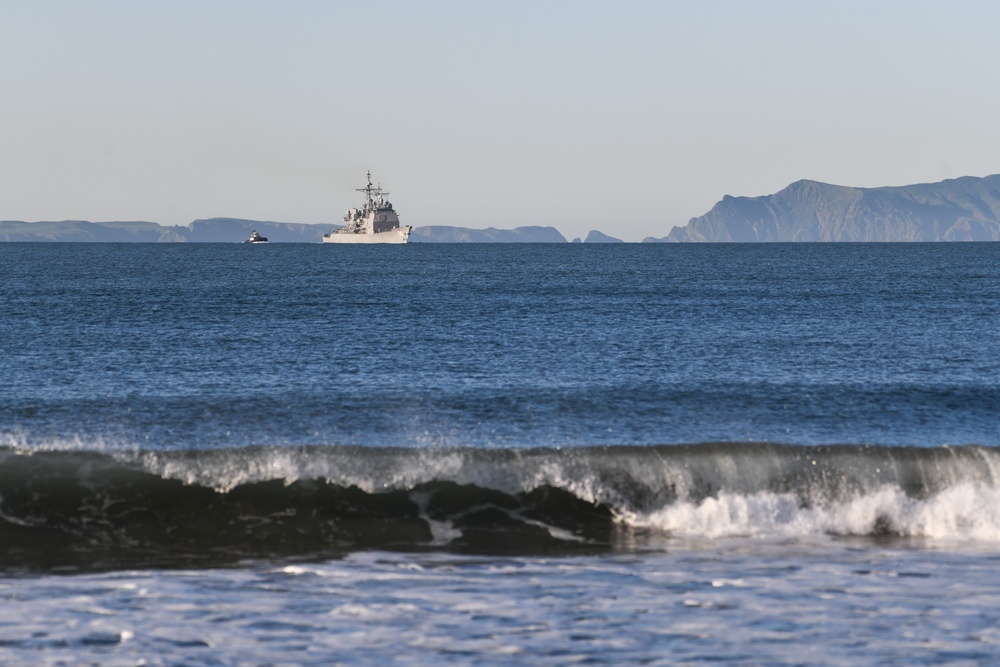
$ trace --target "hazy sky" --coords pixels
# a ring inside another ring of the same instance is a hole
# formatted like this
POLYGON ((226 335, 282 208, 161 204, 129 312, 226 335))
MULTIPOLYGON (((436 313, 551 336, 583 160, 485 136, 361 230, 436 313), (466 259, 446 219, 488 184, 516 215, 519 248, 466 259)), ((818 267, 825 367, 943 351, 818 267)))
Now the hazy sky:
POLYGON ((768 195, 801 178, 854 186, 897 185, 1000 172, 1000 2, 609 1, 297 2, 0 1, 0 220, 146 220, 183 225, 197 218, 224 216, 311 223, 339 222, 346 207, 357 205, 366 170, 389 191, 404 224, 510 228, 523 225, 553 225, 569 239, 595 229, 630 241, 661 235, 710 209, 723 195, 768 195))

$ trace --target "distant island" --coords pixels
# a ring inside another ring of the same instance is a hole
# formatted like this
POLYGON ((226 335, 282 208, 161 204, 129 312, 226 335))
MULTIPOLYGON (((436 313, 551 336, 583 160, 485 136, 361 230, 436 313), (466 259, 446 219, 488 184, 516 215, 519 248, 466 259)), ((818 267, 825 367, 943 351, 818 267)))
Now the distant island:
POLYGON ((832 185, 803 179, 772 195, 753 197, 725 197, 703 216, 691 219, 685 227, 675 227, 664 239, 646 238, 645 242, 897 242, 1000 241, 1000 174, 984 177, 963 177, 935 183, 892 187, 860 188, 832 185))
POLYGON ((480 230, 467 228, 436 225, 434 226, 414 227, 410 237, 410 242, 448 243, 567 243, 566 238, 553 227, 531 226, 524 226, 509 230, 490 228, 480 230))
MULTIPOLYGON (((808 180, 798 180, 775 194, 753 197, 724 196, 707 214, 691 219, 686 226, 673 228, 665 238, 647 237, 643 243, 732 242, 905 242, 1000 241, 1000 174, 983 177, 964 177, 933 183, 890 187, 860 188, 834 185, 808 180)), ((255 229, 274 243, 320 243, 323 236, 341 225, 262 221, 233 218, 198 219, 185 226, 165 226, 145 221, 96 222, 82 221, 38 222, 0 221, 0 242, 242 242, 255 229)), ((552 226, 523 226, 512 229, 482 229, 435 225, 413 228, 409 241, 417 243, 569 243, 566 238, 552 226)), ((594 229, 584 239, 574 238, 571 243, 620 243, 624 242, 594 229)))
MULTIPOLYGON (((186 226, 165 226, 146 221, 95 222, 74 220, 51 222, 0 221, 0 242, 85 242, 216 243, 223 242, 242 243, 254 229, 274 243, 321 243, 323 235, 340 226, 332 224, 310 224, 253 220, 233 218, 213 218, 196 220, 186 226)), ((507 230, 493 228, 479 229, 445 226, 414 227, 409 242, 422 243, 568 243, 567 239, 553 227, 537 226, 525 226, 507 230)), ((612 243, 621 241, 592 230, 585 243, 612 243)))

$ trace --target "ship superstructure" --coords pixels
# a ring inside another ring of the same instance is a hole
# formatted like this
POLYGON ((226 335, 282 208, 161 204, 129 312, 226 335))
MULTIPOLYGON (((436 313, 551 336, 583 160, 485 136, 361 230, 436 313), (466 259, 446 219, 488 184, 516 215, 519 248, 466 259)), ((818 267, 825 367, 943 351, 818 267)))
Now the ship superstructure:
POLYGON ((323 236, 323 243, 407 243, 411 226, 400 226, 398 215, 386 197, 389 193, 379 186, 373 185, 370 170, 367 174, 367 186, 355 190, 365 194, 365 201, 362 207, 349 209, 344 218, 346 226, 323 236))

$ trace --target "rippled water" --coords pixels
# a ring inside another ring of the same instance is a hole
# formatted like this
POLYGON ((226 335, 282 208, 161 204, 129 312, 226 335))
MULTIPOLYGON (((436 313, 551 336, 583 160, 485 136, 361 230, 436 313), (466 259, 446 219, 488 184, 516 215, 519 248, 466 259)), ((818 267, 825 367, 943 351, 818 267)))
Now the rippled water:
POLYGON ((308 564, 249 563, 238 569, 199 571, 120 571, 97 576, 39 577, 0 580, 0 660, 10 665, 100 664, 104 665, 333 664, 664 664, 722 662, 732 664, 982 664, 996 661, 1000 640, 1000 590, 997 554, 868 544, 746 543, 724 541, 659 553, 615 557, 558 559, 422 557, 359 553, 342 560, 308 564))
POLYGON ((769 441, 796 444, 1000 444, 995 408, 1000 402, 1000 254, 995 244, 614 245, 416 245, 388 248, 305 245, 6 244, 0 248, 0 335, 6 343, 0 366, 6 380, 1 431, 35 445, 58 442, 188 449, 266 444, 541 446, 769 441))
POLYGON ((982 663, 996 661, 1000 514, 1000 248, 996 244, 660 245, 412 245, 390 249, 286 245, 0 244, 0 652, 2 664, 633 664, 722 662, 755 664, 982 663))

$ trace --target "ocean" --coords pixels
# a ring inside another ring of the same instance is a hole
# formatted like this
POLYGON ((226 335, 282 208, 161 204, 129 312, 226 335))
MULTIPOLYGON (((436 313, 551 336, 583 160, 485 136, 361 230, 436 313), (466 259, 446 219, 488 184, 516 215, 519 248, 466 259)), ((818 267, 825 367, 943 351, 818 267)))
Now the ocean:
POLYGON ((173 665, 984 664, 1000 659, 1000 244, 413 244, 402 246, 7 243, 0 253, 0 665, 173 665))

